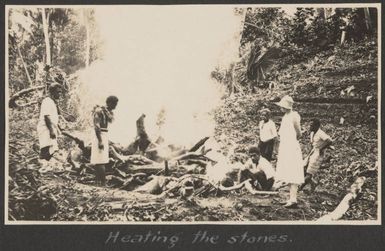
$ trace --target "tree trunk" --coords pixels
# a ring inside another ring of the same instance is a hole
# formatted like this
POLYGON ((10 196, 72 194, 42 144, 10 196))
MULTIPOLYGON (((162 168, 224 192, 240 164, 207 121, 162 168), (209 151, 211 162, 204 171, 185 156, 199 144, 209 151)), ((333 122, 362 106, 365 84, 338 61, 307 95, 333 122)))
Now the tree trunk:
POLYGON ((366 26, 368 31, 370 32, 372 27, 370 15, 369 8, 364 8, 365 20, 366 26))
POLYGON ((46 13, 45 8, 42 8, 42 16, 43 30, 45 42, 46 50, 46 63, 47 65, 51 65, 51 53, 50 46, 48 29, 49 23, 49 14, 48 12, 46 16, 46 13))
POLYGON ((331 16, 333 9, 331 8, 325 8, 325 20, 326 20, 331 16))
POLYGON ((323 216, 316 221, 321 222, 325 222, 339 220, 346 212, 349 208, 350 206, 361 192, 363 184, 364 184, 366 178, 364 177, 359 177, 351 186, 350 191, 343 199, 333 212, 323 216))
POLYGON ((324 22, 326 19, 326 12, 325 8, 316 8, 317 14, 319 17, 323 19, 324 22))
POLYGON ((32 87, 33 83, 27 68, 27 66, 21 53, 20 47, 18 43, 16 42, 17 49, 18 53, 23 65, 25 71, 29 82, 30 87, 32 87))
POLYGON ((90 62, 90 37, 89 24, 88 20, 89 16, 88 14, 88 10, 84 9, 83 10, 83 14, 85 26, 86 32, 86 43, 85 60, 85 67, 87 68, 89 66, 90 62))
POLYGON ((342 45, 344 43, 346 36, 346 32, 344 29, 341 34, 341 39, 340 44, 342 45))
POLYGON ((234 73, 232 69, 229 70, 231 70, 230 77, 230 87, 231 85, 230 90, 230 95, 234 93, 235 93, 235 89, 234 76, 233 77, 234 73))

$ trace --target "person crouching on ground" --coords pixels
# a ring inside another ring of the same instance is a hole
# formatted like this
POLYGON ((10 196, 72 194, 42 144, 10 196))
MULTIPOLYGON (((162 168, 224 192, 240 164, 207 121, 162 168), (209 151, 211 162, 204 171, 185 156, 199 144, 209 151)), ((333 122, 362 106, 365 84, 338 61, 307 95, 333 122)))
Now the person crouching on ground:
POLYGON ((106 182, 105 168, 105 164, 109 163, 109 154, 108 131, 108 124, 113 121, 113 111, 116 107, 119 99, 115 96, 109 96, 106 100, 106 106, 96 106, 93 111, 93 120, 95 135, 92 140, 91 153, 90 163, 93 164, 95 169, 96 183, 98 185, 104 186, 106 182))
POLYGON ((311 192, 313 192, 317 186, 317 182, 313 179, 315 174, 317 173, 321 165, 323 157, 324 150, 331 145, 333 141, 330 136, 326 134, 323 130, 320 129, 320 121, 317 119, 312 119, 310 126, 310 141, 312 145, 312 149, 310 153, 305 161, 307 168, 305 178, 305 182, 300 186, 299 190, 302 190, 306 185, 311 184, 311 192))
POLYGON ((238 177, 238 183, 240 183, 247 179, 251 179, 252 185, 258 190, 262 190, 266 191, 271 189, 274 183, 275 171, 269 161, 262 156, 258 147, 252 146, 254 147, 250 147, 249 152, 250 159, 246 162, 242 169, 239 170, 238 177))
POLYGON ((290 196, 288 201, 286 202, 285 207, 292 208, 297 206, 297 198, 298 186, 304 182, 304 174, 302 154, 298 139, 301 137, 300 116, 296 111, 293 111, 293 99, 289 96, 284 96, 277 104, 284 113, 280 127, 279 132, 280 141, 277 158, 276 175, 276 179, 284 182, 290 184, 290 196))
POLYGON ((60 97, 61 87, 58 83, 52 83, 48 88, 48 96, 44 98, 41 104, 40 111, 39 121, 37 126, 37 130, 39 139, 39 143, 40 151, 39 158, 42 165, 40 172, 46 172, 48 169, 48 161, 50 161, 55 152, 58 151, 57 137, 59 133, 58 123, 59 119, 58 110, 56 102, 60 97))
POLYGON ((272 156, 274 148, 275 140, 277 136, 277 130, 275 124, 270 118, 270 110, 266 108, 261 110, 261 120, 259 124, 259 128, 260 138, 259 147, 261 154, 261 156, 270 161, 272 160, 272 156))

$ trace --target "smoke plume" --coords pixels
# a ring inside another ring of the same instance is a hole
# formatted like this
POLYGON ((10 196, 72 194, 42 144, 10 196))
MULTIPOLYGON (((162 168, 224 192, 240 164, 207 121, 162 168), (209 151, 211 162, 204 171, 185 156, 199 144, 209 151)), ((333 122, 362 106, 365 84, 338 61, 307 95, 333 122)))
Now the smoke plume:
POLYGON ((203 137, 213 135, 214 123, 209 113, 220 103, 224 91, 210 76, 211 71, 217 66, 226 66, 237 58, 241 25, 241 18, 235 15, 232 7, 225 6, 104 6, 95 8, 96 12, 96 18, 104 44, 104 49, 101 53, 102 59, 94 62, 80 74, 85 90, 83 95, 82 102, 91 108, 96 104, 103 104, 105 99, 109 95, 116 95, 119 99, 119 103, 115 113, 115 121, 110 128, 111 140, 119 143, 126 144, 132 141, 136 134, 135 121, 142 113, 146 114, 145 126, 151 138, 157 137, 160 132, 166 140, 175 144, 188 145, 193 143, 203 137), (163 108, 164 123, 161 133, 157 125, 158 115, 163 108))

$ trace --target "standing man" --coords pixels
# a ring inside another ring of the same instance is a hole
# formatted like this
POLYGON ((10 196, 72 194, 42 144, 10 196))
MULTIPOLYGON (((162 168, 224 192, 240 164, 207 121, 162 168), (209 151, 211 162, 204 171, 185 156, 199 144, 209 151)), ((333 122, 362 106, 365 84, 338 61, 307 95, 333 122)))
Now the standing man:
POLYGON ((42 172, 46 172, 48 169, 48 163, 54 154, 58 149, 57 137, 59 133, 58 122, 59 118, 57 105, 56 102, 59 99, 60 95, 61 86, 57 83, 52 83, 48 88, 48 96, 44 98, 41 104, 40 111, 39 121, 37 127, 37 131, 39 139, 39 143, 40 151, 39 157, 42 167, 39 171, 42 172))
POLYGON ((151 142, 146 132, 144 124, 144 118, 147 116, 144 114, 142 114, 138 119, 136 122, 137 130, 137 136, 135 142, 135 147, 137 148, 135 149, 140 151, 140 154, 144 155, 145 152, 151 142))
POLYGON ((119 99, 115 96, 109 96, 106 100, 106 106, 96 106, 93 111, 93 120, 95 132, 95 136, 92 141, 91 156, 90 163, 94 165, 95 169, 96 180, 96 184, 99 185, 104 186, 106 181, 105 178, 105 164, 107 164, 109 160, 109 155, 108 132, 108 124, 113 121, 113 111, 116 107, 119 99))
POLYGON ((270 118, 270 110, 266 108, 261 110, 261 120, 259 124, 260 136, 259 147, 262 158, 263 157, 269 161, 271 161, 274 148, 275 140, 277 136, 277 130, 275 124, 270 118))

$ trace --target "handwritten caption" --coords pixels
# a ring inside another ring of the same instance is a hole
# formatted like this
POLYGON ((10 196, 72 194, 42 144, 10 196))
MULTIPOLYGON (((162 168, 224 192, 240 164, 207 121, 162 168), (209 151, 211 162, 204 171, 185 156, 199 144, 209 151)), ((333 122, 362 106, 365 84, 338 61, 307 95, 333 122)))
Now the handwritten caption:
POLYGON ((105 240, 105 244, 159 244, 166 245, 170 250, 180 243, 196 245, 196 244, 215 245, 222 243, 230 245, 249 245, 258 244, 279 243, 292 242, 288 235, 280 234, 282 235, 260 235, 246 231, 239 234, 231 235, 223 235, 213 234, 206 230, 200 230, 192 234, 184 235, 183 233, 165 234, 160 231, 154 231, 149 230, 147 233, 141 234, 126 234, 119 232, 121 231, 110 232, 105 240))

